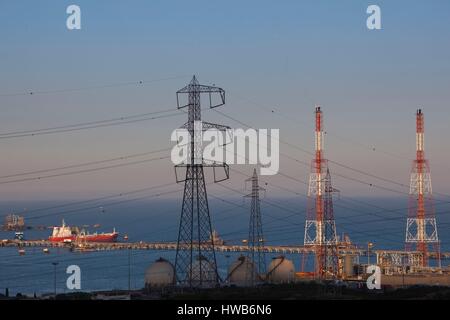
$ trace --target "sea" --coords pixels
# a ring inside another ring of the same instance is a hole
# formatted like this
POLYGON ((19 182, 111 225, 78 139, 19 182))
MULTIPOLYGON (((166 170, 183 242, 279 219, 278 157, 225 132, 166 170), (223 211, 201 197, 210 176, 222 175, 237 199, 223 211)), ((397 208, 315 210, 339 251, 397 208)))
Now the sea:
MULTIPOLYGON (((101 291, 105 290, 140 289, 144 287, 145 271, 154 261, 161 257, 174 263, 176 251, 125 250, 86 252, 74 252, 61 248, 49 248, 49 253, 44 253, 42 247, 27 247, 24 255, 19 255, 17 247, 0 247, 0 293, 35 295, 39 296, 53 293, 56 285, 57 293, 74 292, 66 287, 68 277, 67 268, 76 264, 81 270, 81 291, 101 291)), ((123 236, 128 235, 128 242, 146 241, 151 242, 177 241, 181 207, 181 199, 158 199, 119 203, 109 206, 98 202, 61 200, 57 201, 5 202, 0 203, 0 219, 12 212, 21 212, 31 229, 23 231, 26 240, 47 239, 52 233, 51 227, 61 225, 63 218, 67 225, 84 227, 91 232, 110 232, 115 228, 120 234, 119 241, 124 241, 123 236)), ((369 198, 341 198, 334 201, 334 213, 338 237, 348 236, 353 243, 365 248, 369 242, 373 243, 373 249, 404 249, 405 230, 408 211, 408 199, 387 198, 383 199, 369 198)), ((264 198, 261 202, 262 225, 265 242, 269 245, 303 245, 307 203, 301 198, 264 198)), ((241 244, 248 236, 250 213, 250 204, 237 197, 223 200, 210 199, 209 204, 212 226, 226 243, 241 244)), ((450 251, 450 199, 443 199, 435 203, 439 239, 441 243, 441 252, 450 251)), ((218 271, 222 279, 226 278, 229 267, 241 254, 216 252, 218 271)), ((298 254, 286 254, 286 258, 292 260, 298 272, 301 268, 302 257, 298 254)), ((15 236, 14 232, 0 231, 0 239, 11 239, 15 236)), ((266 265, 279 254, 272 253, 265 256, 266 265)), ((305 271, 312 270, 311 256, 305 266, 305 271)), ((442 263, 445 267, 450 262, 443 259, 442 263)), ((360 257, 365 264, 367 257, 360 257)))

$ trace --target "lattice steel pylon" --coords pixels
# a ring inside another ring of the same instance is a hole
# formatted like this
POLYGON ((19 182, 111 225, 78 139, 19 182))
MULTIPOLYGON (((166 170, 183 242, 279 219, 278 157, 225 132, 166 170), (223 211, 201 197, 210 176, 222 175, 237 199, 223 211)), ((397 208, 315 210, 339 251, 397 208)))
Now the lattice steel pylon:
MULTIPOLYGON (((225 163, 208 163, 203 157, 202 136, 204 131, 210 129, 225 130, 229 127, 205 122, 201 122, 201 104, 200 99, 202 94, 208 94, 211 109, 225 104, 225 91, 219 87, 200 85, 195 76, 194 76, 189 84, 177 92, 177 103, 178 109, 188 107, 188 122, 181 127, 189 132, 188 155, 185 163, 175 166, 177 182, 184 182, 184 191, 176 253, 175 266, 178 284, 185 287, 210 287, 217 286, 219 282, 214 245, 204 174, 204 166, 225 168, 225 177, 222 181, 229 178, 229 169, 225 163), (178 181, 177 168, 184 167, 186 171, 184 179, 178 181), (189 97, 187 104, 180 106, 180 97, 185 94, 189 97), (213 106, 213 99, 215 94, 219 96, 219 102, 213 106)), ((217 183, 216 175, 214 170, 214 179, 217 183)))
POLYGON ((439 242, 434 208, 432 194, 432 188, 429 162, 425 159, 424 148, 424 115, 420 108, 416 113, 416 158, 413 162, 410 183, 410 201, 406 229, 406 236, 405 241, 407 250, 412 249, 412 245, 416 244, 416 250, 422 253, 422 266, 428 266, 428 245, 433 244, 439 253, 439 242))
POLYGON ((334 278, 338 276, 337 236, 333 210, 333 203, 332 194, 338 190, 332 188, 330 173, 327 160, 323 157, 323 144, 324 140, 323 123, 323 113, 318 105, 315 110, 315 158, 312 162, 308 193, 308 202, 307 219, 305 223, 304 246, 314 246, 315 256, 315 276, 319 278, 334 278))
POLYGON ((248 251, 247 255, 254 266, 250 270, 252 274, 248 275, 247 277, 250 281, 250 285, 253 286, 256 279, 261 279, 266 272, 266 265, 264 247, 264 239, 262 225, 262 220, 260 206, 260 191, 265 191, 265 189, 259 186, 256 169, 254 169, 252 177, 246 180, 246 182, 252 182, 252 193, 245 196, 251 198, 251 210, 249 226, 248 247, 248 251), (254 272, 258 273, 255 276, 254 272))

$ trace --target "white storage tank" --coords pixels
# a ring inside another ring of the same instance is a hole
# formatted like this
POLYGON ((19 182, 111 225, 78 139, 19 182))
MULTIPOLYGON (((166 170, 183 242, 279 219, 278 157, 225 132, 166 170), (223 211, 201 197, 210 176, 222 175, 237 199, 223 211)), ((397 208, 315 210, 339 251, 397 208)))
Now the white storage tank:
POLYGON ((240 286, 248 286, 260 282, 260 278, 257 272, 256 268, 254 264, 248 257, 244 256, 240 256, 236 261, 231 264, 228 270, 228 282, 233 285, 240 286))
POLYGON ((287 259, 283 256, 278 256, 280 257, 273 258, 268 268, 267 276, 267 280, 271 283, 289 283, 295 281, 295 269, 294 265, 292 261, 287 259))
POLYGON ((174 266, 168 261, 162 258, 159 258, 147 268, 145 275, 145 283, 146 287, 156 288, 161 287, 165 287, 175 285, 176 279, 174 266))
POLYGON ((343 260, 343 272, 345 277, 350 277, 354 276, 354 256, 349 254, 345 254, 343 260))

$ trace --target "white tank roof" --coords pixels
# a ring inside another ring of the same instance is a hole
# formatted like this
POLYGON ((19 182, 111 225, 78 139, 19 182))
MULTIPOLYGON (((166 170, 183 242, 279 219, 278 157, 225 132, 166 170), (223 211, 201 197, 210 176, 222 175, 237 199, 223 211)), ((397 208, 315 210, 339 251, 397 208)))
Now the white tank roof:
POLYGON ((175 284, 175 271, 173 265, 168 261, 162 258, 159 258, 147 268, 145 275, 145 282, 146 286, 155 287, 161 287, 173 285, 175 284))
POLYGON ((280 256, 273 259, 268 268, 268 274, 267 272, 269 282, 276 283, 286 283, 293 282, 295 278, 295 269, 294 265, 292 261, 287 259, 283 256, 280 256))
POLYGON ((228 270, 228 277, 229 283, 235 285, 239 286, 243 286, 250 285, 253 277, 253 283, 254 283, 260 280, 257 271, 253 262, 249 258, 244 256, 240 256, 236 261, 231 264, 228 270))

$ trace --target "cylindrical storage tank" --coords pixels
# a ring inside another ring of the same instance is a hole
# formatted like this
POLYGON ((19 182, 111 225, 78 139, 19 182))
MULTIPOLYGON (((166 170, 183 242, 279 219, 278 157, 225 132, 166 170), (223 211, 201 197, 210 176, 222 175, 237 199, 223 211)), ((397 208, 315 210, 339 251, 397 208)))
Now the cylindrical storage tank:
POLYGON ((350 277, 354 275, 354 256, 348 254, 344 256, 343 271, 345 277, 350 277))
POLYGON ((283 256, 278 256, 280 257, 273 258, 268 268, 267 278, 270 283, 289 283, 294 281, 295 277, 295 269, 294 265, 292 261, 287 259, 283 256))
POLYGON ((257 283, 260 279, 254 264, 249 258, 244 256, 240 256, 236 261, 231 264, 228 270, 228 280, 230 284, 238 286, 248 286, 257 283))
MULTIPOLYGON (((203 256, 198 256, 192 265, 191 277, 191 281, 192 286, 199 287, 214 287, 217 283, 217 275, 214 266, 203 256)), ((186 280, 189 282, 189 274, 188 272, 186 280)))
POLYGON ((157 260, 147 268, 145 275, 145 283, 146 287, 154 288, 171 286, 175 284, 175 270, 172 264, 168 261, 162 258, 160 258, 157 260))

